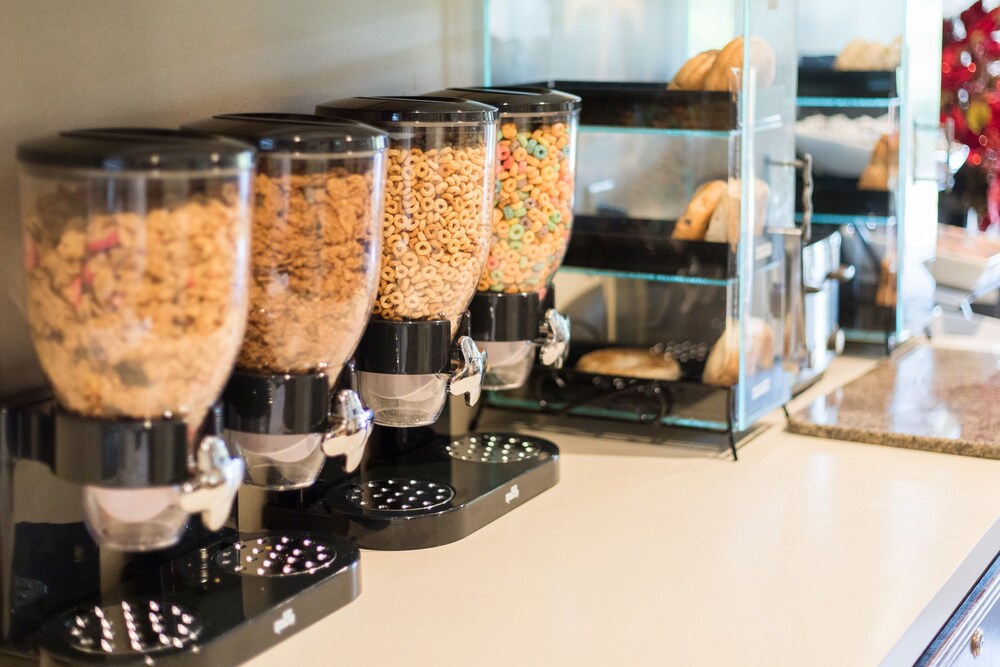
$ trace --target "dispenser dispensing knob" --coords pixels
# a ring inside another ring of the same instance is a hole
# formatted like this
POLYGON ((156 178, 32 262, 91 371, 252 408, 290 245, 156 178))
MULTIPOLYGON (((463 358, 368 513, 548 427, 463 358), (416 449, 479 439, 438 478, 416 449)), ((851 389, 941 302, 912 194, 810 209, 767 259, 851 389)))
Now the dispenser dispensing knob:
POLYGON ((228 517, 234 499, 244 476, 245 466, 242 457, 231 455, 223 439, 216 436, 206 436, 200 441, 193 456, 191 480, 182 485, 179 503, 182 509, 190 514, 200 513, 204 525, 209 531, 220 530, 228 517))
POLYGON ((465 395, 465 401, 468 406, 473 406, 478 402, 487 365, 487 352, 478 348, 472 338, 468 336, 459 336, 456 341, 458 354, 457 364, 449 380, 448 389, 449 393, 454 396, 465 395))
POLYGON ((827 280, 834 280, 840 283, 846 283, 852 281, 856 276, 856 267, 853 265, 841 265, 830 272, 827 276, 827 280))
POLYGON ((828 350, 838 355, 842 354, 844 350, 846 341, 845 334, 839 327, 835 327, 833 331, 830 333, 827 344, 828 350))
POLYGON ((332 406, 331 427, 324 437, 322 446, 327 458, 342 455, 346 457, 345 472, 352 472, 359 466, 373 425, 373 412, 365 407, 356 391, 344 389, 338 393, 332 406))
POLYGON ((568 355, 570 339, 570 322, 569 318, 554 308, 549 308, 545 313, 545 319, 540 328, 542 336, 539 340, 539 357, 542 364, 558 369, 562 368, 568 355))

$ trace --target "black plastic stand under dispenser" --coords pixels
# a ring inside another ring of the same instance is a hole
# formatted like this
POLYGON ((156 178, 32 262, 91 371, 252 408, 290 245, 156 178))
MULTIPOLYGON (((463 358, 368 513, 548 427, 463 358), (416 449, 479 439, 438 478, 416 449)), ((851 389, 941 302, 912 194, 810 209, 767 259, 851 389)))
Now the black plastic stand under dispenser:
MULTIPOLYGON (((406 428, 376 425, 357 474, 347 476, 335 466, 327 465, 316 484, 302 491, 273 494, 263 513, 266 528, 303 529, 345 536, 364 549, 402 550, 435 547, 464 538, 554 485, 558 480, 558 448, 547 440, 506 433, 471 433, 480 409, 470 405, 460 396, 450 395, 440 416, 432 424, 406 428)), ((388 372, 383 362, 374 362, 367 346, 386 342, 384 329, 394 323, 382 323, 363 339, 358 352, 357 371, 388 372)), ((427 373, 427 355, 414 355, 411 370, 405 353, 387 354, 383 348, 375 357, 392 360, 395 372, 427 373)), ((441 374, 464 362, 456 360, 432 371, 441 374)), ((469 329, 467 319, 460 328, 459 340, 469 329)), ((413 349, 408 345, 400 345, 398 350, 413 349)), ((432 356, 440 356, 434 344, 432 356)))
MULTIPOLYGON (((207 531, 195 517, 174 546, 142 553, 128 553, 99 546, 83 522, 82 483, 108 489, 191 484, 192 464, 185 450, 186 430, 182 422, 171 420, 94 420, 66 413, 43 390, 6 401, 0 408, 0 619, 0 664, 202 665, 238 664, 354 600, 359 594, 359 552, 353 544, 337 537, 289 531, 241 534, 230 524, 219 531, 207 531)), ((211 419, 204 430, 215 430, 211 419)))

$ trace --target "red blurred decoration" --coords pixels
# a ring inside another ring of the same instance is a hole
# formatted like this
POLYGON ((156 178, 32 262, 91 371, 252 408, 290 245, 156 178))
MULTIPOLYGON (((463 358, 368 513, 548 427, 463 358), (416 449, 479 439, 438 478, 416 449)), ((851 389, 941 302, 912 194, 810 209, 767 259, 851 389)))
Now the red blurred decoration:
POLYGON ((997 158, 1000 147, 1000 64, 1000 7, 987 11, 979 0, 960 14, 958 19, 944 20, 942 58, 942 122, 951 119, 955 126, 955 138, 971 148, 967 164, 984 172, 988 184, 984 209, 980 211, 980 228, 984 230, 994 224, 1000 226, 1000 162, 997 158))

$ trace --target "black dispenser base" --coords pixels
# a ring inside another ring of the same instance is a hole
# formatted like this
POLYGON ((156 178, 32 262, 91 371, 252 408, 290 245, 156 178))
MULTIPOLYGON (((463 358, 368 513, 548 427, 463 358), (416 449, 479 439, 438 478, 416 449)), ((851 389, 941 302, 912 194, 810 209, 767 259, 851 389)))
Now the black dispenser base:
MULTIPOLYGON (((217 665, 241 663, 356 599, 359 594, 359 551, 353 543, 333 536, 296 532, 207 531, 197 517, 192 518, 176 546, 143 553, 127 553, 97 546, 84 524, 81 484, 134 487, 183 484, 189 476, 183 423, 170 420, 87 420, 58 410, 45 389, 0 402, 0 655, 0 664, 217 665)), ((218 414, 204 426, 218 432, 218 414)))
MULTIPOLYGON (((305 495, 276 497, 264 508, 264 525, 273 528, 309 530, 343 536, 364 548, 378 550, 405 550, 435 547, 462 539, 504 515, 557 483, 559 450, 553 443, 543 439, 510 433, 475 433, 454 439, 443 437, 433 438, 386 461, 370 461, 363 465, 361 473, 329 485, 312 497, 305 495)), ((379 429, 378 436, 387 437, 387 432, 407 433, 401 429, 379 429)))
POLYGON ((116 589, 98 599, 51 618, 41 629, 38 640, 40 662, 44 665, 96 664, 183 665, 239 664, 353 601, 360 594, 358 549, 348 541, 332 536, 281 531, 249 534, 221 542, 145 568, 139 561, 116 589))

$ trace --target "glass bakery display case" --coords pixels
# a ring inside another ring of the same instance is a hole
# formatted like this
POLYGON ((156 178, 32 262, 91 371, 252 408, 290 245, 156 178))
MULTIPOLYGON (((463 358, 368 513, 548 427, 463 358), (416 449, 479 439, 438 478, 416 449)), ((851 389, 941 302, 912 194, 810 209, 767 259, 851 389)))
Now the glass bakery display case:
POLYGON ((938 190, 948 183, 946 132, 939 126, 941 0, 893 0, 876 4, 853 0, 840 3, 800 0, 798 4, 797 33, 799 59, 796 137, 797 153, 812 155, 814 170, 813 194, 815 237, 822 238, 838 230, 842 239, 842 262, 855 270, 840 277, 839 322, 849 341, 882 344, 888 348, 924 328, 933 308, 934 282, 923 263, 934 256, 938 190))
POLYGON ((787 0, 758 0, 593 2, 585 0, 485 0, 485 80, 488 85, 542 84, 582 97, 572 234, 565 260, 554 281, 556 306, 572 318, 573 342, 565 369, 535 369, 530 381, 519 390, 489 394, 493 406, 739 432, 788 399, 794 369, 795 323, 789 316, 786 268, 798 261, 802 229, 794 224, 795 4, 787 0))

